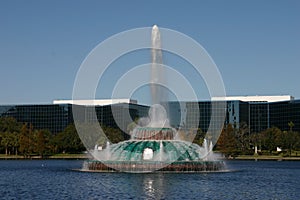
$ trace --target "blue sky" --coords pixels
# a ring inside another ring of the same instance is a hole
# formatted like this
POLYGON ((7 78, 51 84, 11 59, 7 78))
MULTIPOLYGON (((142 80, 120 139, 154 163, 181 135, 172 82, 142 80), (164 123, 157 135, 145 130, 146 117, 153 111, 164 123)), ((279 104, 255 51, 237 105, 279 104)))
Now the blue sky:
MULTIPOLYGON (((80 65, 89 52, 102 41, 115 34, 129 29, 141 27, 148 27, 154 24, 179 31, 191 37, 202 45, 206 49, 217 65, 223 78, 227 95, 271 95, 290 94, 300 100, 300 1, 295 1, 203 1, 93 1, 66 1, 62 0, 40 1, 22 1, 0 0, 0 104, 45 103, 49 103, 56 99, 70 99, 72 95, 73 83, 80 65)), ((97 98, 109 98, 110 87, 106 87, 97 94, 97 98)), ((118 66, 112 69, 112 75, 118 71, 118 66)), ((145 55, 140 61, 145 61, 149 58, 145 55)), ((122 58, 116 64, 122 65, 122 58)), ((113 84, 107 78, 107 85, 113 84)), ((202 98, 207 98, 205 93, 202 98)))

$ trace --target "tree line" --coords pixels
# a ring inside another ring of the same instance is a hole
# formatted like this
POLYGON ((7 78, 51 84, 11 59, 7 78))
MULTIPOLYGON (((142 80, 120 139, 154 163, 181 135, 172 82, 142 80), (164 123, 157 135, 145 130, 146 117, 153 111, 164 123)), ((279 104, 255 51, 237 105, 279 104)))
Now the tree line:
MULTIPOLYGON (((8 117, 0 117, 0 154, 13 155, 21 155, 25 157, 38 156, 42 157, 51 155, 55 154, 66 153, 81 153, 86 150, 77 132, 75 125, 73 124, 68 125, 63 131, 57 134, 53 134, 48 130, 42 130, 36 129, 30 124, 17 122, 14 118, 8 117)), ((124 140, 123 135, 120 130, 108 127, 104 127, 104 131, 108 133, 108 139, 111 139, 112 142, 118 142, 124 140)), ((106 141, 104 140, 101 142, 106 143, 106 141)))
MULTIPOLYGON (((75 125, 73 124, 68 125, 63 131, 57 134, 54 134, 47 130, 42 130, 36 129, 30 124, 17 122, 14 118, 6 117, 0 117, 0 154, 13 155, 21 155, 25 157, 29 157, 35 155, 42 156, 64 153, 80 153, 86 150, 81 140, 78 135, 75 125)), ((296 151, 300 151, 300 134, 292 129, 294 125, 291 121, 289 124, 290 129, 287 131, 282 131, 278 128, 274 127, 265 130, 259 133, 250 133, 246 123, 241 123, 239 128, 235 128, 230 124, 224 127, 216 144, 214 149, 222 153, 226 156, 247 155, 253 155, 255 152, 255 146, 258 150, 257 153, 269 155, 280 154, 284 156, 298 156, 296 151), (276 151, 278 146, 282 151, 280 152, 276 151)), ((123 133, 118 129, 110 127, 106 127, 102 125, 101 127, 111 142, 116 143, 125 140, 123 133)), ((197 135, 189 134, 180 139, 191 141, 200 145, 202 145, 204 137, 207 137, 205 133, 199 129, 196 134, 197 135)), ((97 144, 100 145, 105 146, 108 138, 100 138, 97 144)))
POLYGON ((273 155, 292 156, 293 152, 297 152, 293 156, 298 156, 297 150, 298 152, 300 149, 300 134, 293 130, 294 123, 292 121, 287 125, 290 127, 288 131, 283 131, 276 127, 272 127, 258 133, 250 133, 246 123, 241 123, 239 129, 235 128, 230 124, 223 128, 221 134, 215 147, 215 150, 222 152, 225 156, 248 155, 260 154, 267 155, 273 155), (257 152, 254 150, 257 149, 257 152), (279 147, 279 151, 277 151, 279 147))

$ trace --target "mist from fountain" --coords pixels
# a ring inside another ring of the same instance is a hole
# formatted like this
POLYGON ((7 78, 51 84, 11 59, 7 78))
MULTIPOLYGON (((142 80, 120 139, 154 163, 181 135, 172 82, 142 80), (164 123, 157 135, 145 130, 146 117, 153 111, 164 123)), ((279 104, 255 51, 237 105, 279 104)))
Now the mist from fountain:
POLYGON ((162 161, 163 161, 163 156, 164 152, 163 148, 164 150, 162 141, 161 139, 160 143, 159 156, 159 160, 162 161))
POLYGON ((203 160, 206 161, 215 161, 220 159, 220 156, 219 155, 214 153, 213 150, 213 145, 211 140, 204 139, 202 146, 202 152, 201 152, 203 156, 203 160))
POLYGON ((110 148, 110 144, 107 140, 106 145, 105 152, 105 156, 106 160, 109 160, 111 156, 110 148))

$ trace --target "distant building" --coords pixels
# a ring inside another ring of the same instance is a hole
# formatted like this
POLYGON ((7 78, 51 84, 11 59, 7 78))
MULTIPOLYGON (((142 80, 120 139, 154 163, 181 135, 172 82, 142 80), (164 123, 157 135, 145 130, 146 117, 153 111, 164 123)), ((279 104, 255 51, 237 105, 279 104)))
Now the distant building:
POLYGON ((45 105, 20 105, 0 106, 0 117, 11 117, 15 118, 19 122, 27 123, 32 124, 34 128, 39 129, 46 129, 50 131, 55 134, 60 132, 68 125, 72 122, 72 106, 68 104, 56 105, 50 104, 45 105))
POLYGON ((235 101, 252 102, 269 102, 269 103, 273 102, 286 101, 290 101, 294 100, 294 97, 289 95, 275 95, 273 96, 235 96, 217 97, 212 97, 212 101, 235 101))
POLYGON ((193 116, 194 110, 191 105, 194 104, 198 104, 200 117, 199 126, 203 131, 207 131, 210 123, 212 110, 211 102, 226 101, 226 115, 224 125, 231 124, 238 129, 241 123, 245 123, 248 127, 251 133, 257 133, 272 127, 277 127, 284 131, 289 129, 288 123, 293 121, 294 125, 293 130, 300 131, 300 100, 295 100, 294 97, 287 95, 281 96, 249 96, 223 97, 212 98, 212 101, 186 102, 170 102, 170 117, 171 125, 175 127, 185 127, 190 128, 187 116, 193 116))
MULTIPOLYGON (((212 101, 186 102, 169 102, 169 115, 170 125, 175 128, 195 128, 195 124, 205 132, 208 130, 212 116, 212 103, 215 103, 214 109, 224 109, 217 104, 217 102, 225 102, 225 125, 230 124, 237 128, 243 123, 247 124, 251 133, 257 133, 274 126, 284 130, 289 130, 288 122, 294 122, 293 130, 300 131, 300 100, 296 100, 291 96, 286 95, 284 96, 245 96, 235 97, 213 98, 212 101), (199 115, 197 119, 195 105, 199 110, 199 115)), ((4 105, 0 106, 0 118, 5 116, 14 117, 17 121, 32 124, 34 128, 41 129, 48 129, 54 134, 61 132, 65 127, 74 122, 72 113, 73 105, 80 109, 84 114, 80 120, 87 121, 95 120, 93 114, 95 110, 97 121, 104 125, 116 128, 121 128, 125 134, 128 124, 137 118, 146 117, 148 114, 149 107, 137 104, 137 101, 129 99, 117 99, 111 100, 105 100, 55 100, 53 104, 39 105, 4 105)), ((216 114, 213 120, 220 120, 216 114)), ((217 110, 215 113, 222 113, 217 110)))
POLYGON ((81 120, 87 122, 93 120, 92 112, 96 113, 97 120, 103 125, 116 128, 121 128, 122 130, 126 130, 129 123, 133 120, 142 116, 147 116, 149 107, 136 104, 136 101, 123 99, 121 100, 107 100, 85 101, 75 101, 71 102, 71 100, 55 101, 54 104, 38 105, 14 105, 0 106, 0 117, 13 117, 18 121, 24 123, 32 124, 35 129, 46 129, 50 131, 54 134, 56 134, 62 131, 70 124, 74 122, 72 113, 73 105, 83 113, 81 120), (73 103, 71 104, 64 104, 66 103, 73 103), (130 119, 127 116, 129 115, 130 119))

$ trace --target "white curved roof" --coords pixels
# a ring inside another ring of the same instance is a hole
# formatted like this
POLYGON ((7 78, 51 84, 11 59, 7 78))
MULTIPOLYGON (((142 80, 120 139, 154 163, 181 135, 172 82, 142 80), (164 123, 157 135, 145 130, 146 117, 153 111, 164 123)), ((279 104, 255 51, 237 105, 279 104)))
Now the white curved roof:
POLYGON ((137 104, 137 102, 136 100, 128 99, 95 99, 93 100, 55 100, 54 99, 53 104, 71 104, 78 105, 95 106, 102 106, 114 104, 123 103, 130 103, 137 104))
POLYGON ((278 95, 274 96, 236 96, 218 97, 212 97, 212 101, 232 101, 237 100, 247 102, 274 102, 285 101, 289 101, 294 100, 294 97, 289 95, 278 95))

